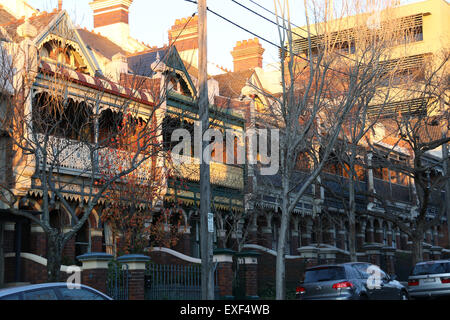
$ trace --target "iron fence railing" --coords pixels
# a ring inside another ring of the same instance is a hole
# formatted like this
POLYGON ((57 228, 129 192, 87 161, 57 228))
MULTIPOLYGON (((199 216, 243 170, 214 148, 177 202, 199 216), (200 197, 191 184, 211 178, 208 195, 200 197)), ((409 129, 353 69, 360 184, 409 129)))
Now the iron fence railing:
MULTIPOLYGON (((146 268, 145 279, 145 300, 202 300, 201 281, 201 265, 166 265, 149 263, 146 268)), ((219 297, 219 293, 217 275, 217 271, 214 272, 215 293, 216 299, 219 297)))
POLYGON ((113 261, 108 264, 107 281, 107 294, 115 300, 128 300, 128 288, 129 278, 128 265, 119 263, 117 262, 113 261))

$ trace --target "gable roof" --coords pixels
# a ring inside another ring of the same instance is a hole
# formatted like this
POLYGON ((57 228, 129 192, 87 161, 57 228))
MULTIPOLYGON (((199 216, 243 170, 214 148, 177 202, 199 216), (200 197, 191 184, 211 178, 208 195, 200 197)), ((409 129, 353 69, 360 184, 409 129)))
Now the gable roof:
POLYGON ((224 97, 233 98, 237 98, 241 95, 241 91, 253 74, 254 70, 251 69, 247 70, 239 71, 235 72, 231 72, 219 75, 212 77, 218 82, 219 86, 219 95, 224 97))
MULTIPOLYGON (((37 33, 39 34, 45 30, 49 26, 53 19, 55 19, 59 12, 55 11, 49 13, 45 11, 39 14, 31 16, 28 21, 32 26, 36 28, 37 33)), ((18 19, 12 18, 15 19, 8 22, 2 24, 2 26, 11 38, 11 40, 15 42, 19 42, 23 40, 23 37, 19 36, 17 32, 17 28, 25 22, 25 18, 18 19)))
POLYGON ((151 65, 159 59, 161 61, 165 63, 167 67, 175 69, 183 73, 185 77, 195 96, 196 94, 196 89, 191 77, 183 61, 179 55, 177 50, 175 46, 171 46, 167 47, 159 48, 154 48, 141 52, 129 55, 128 58, 128 66, 131 71, 136 75, 147 77, 152 77, 154 74, 151 65))
POLYGON ((156 48, 149 50, 130 55, 128 57, 128 64, 129 68, 133 71, 133 73, 137 75, 150 77, 154 75, 154 73, 151 66, 158 58, 167 65, 171 67, 175 67, 170 65, 169 64, 169 58, 167 55, 170 49, 166 48, 156 48))
POLYGON ((16 20, 16 18, 3 8, 4 7, 0 5, 0 25, 2 25, 10 22, 16 20))
POLYGON ((128 55, 129 53, 113 42, 106 37, 94 32, 85 29, 77 29, 78 33, 88 48, 97 52, 110 60, 115 54, 120 53, 124 55, 128 55))

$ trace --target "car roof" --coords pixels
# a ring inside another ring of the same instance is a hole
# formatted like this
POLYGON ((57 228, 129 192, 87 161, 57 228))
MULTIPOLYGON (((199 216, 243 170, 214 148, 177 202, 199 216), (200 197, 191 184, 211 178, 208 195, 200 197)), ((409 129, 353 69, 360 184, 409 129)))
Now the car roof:
POLYGON ((333 267, 342 267, 349 266, 357 264, 371 264, 368 262, 345 262, 347 263, 333 264, 326 264, 310 267, 306 269, 306 271, 311 270, 324 268, 333 267))
MULTIPOLYGON (((0 297, 13 294, 32 290, 48 288, 57 287, 63 287, 68 285, 68 283, 64 282, 59 282, 55 283, 49 283, 37 284, 20 286, 16 287, 6 288, 0 289, 0 297)), ((80 287, 89 289, 101 294, 104 295, 104 294, 95 289, 82 284, 79 285, 82 286, 80 287)))
POLYGON ((426 261, 419 262, 415 265, 433 264, 438 263, 450 263, 450 259, 442 259, 444 260, 440 260, 426 261))

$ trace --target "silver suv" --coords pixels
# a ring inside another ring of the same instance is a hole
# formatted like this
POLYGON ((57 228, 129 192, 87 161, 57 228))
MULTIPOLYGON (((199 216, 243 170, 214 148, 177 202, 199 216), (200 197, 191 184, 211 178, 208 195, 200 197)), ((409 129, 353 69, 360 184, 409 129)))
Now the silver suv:
POLYGON ((369 263, 359 262, 349 263, 331 265, 325 265, 309 268, 306 270, 303 283, 297 288, 296 293, 297 299, 304 300, 365 300, 369 299, 378 300, 408 300, 408 293, 406 288, 394 278, 395 276, 391 277, 384 272, 377 266, 369 263))
POLYGON ((450 260, 439 260, 435 261, 430 261, 417 263, 408 279, 408 287, 411 297, 416 298, 432 298, 450 296, 450 260))

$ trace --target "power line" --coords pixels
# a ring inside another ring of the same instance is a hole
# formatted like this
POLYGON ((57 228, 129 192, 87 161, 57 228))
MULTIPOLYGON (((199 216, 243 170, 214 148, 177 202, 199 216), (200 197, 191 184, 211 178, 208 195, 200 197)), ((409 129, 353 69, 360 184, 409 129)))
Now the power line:
MULTIPOLYGON (((304 36, 297 33, 291 29, 289 29, 275 22, 253 10, 235 0, 230 0, 235 3, 256 15, 270 22, 295 35, 306 40, 308 38, 304 36)), ((289 21, 279 16, 275 13, 251 0, 248 0, 274 15, 278 18, 281 18, 283 21, 288 22, 295 27, 306 32, 308 34, 310 34, 308 30, 302 27, 300 27, 289 21)), ((347 55, 336 52, 339 56, 343 57, 350 60, 351 61, 356 62, 355 60, 347 56, 347 55)))
MULTIPOLYGON (((280 50, 286 50, 285 48, 265 38, 236 23, 231 20, 212 10, 208 7, 207 10, 220 18, 237 27, 245 31, 262 40, 279 49, 280 50)), ((295 56, 311 64, 311 60, 307 58, 301 56, 295 53, 291 53, 295 56)), ((336 70, 328 66, 328 70, 329 69, 338 73, 348 76, 348 74, 342 71, 338 70, 336 70)), ((193 0, 185 0, 185 1, 197 4, 197 2, 193 0)))
MULTIPOLYGON (((249 1, 266 11, 270 13, 278 18, 280 18, 284 21, 287 22, 287 20, 282 17, 278 16, 277 14, 261 5, 252 0, 249 0, 249 1)), ((291 24, 295 27, 300 28, 300 27, 291 22, 291 24)))

